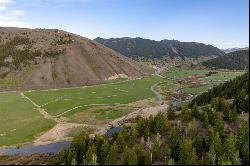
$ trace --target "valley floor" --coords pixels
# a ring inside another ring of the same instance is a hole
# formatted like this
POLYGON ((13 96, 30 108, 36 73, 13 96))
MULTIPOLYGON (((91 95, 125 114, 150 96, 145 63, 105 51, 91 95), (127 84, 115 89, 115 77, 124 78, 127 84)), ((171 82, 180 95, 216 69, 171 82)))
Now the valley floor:
POLYGON ((0 116, 4 118, 0 118, 0 146, 20 145, 33 142, 34 145, 42 145, 64 140, 68 140, 81 131, 86 131, 91 135, 104 134, 109 127, 118 126, 138 116, 148 117, 150 114, 154 115, 161 111, 167 111, 167 102, 175 97, 176 90, 181 89, 184 95, 189 93, 196 94, 205 91, 215 85, 235 77, 244 72, 224 71, 216 71, 217 73, 205 76, 210 72, 207 70, 194 70, 176 71, 178 70, 134 80, 124 80, 116 81, 106 84, 84 87, 67 88, 46 90, 42 90, 19 92, 6 92, 0 93, 0 116))

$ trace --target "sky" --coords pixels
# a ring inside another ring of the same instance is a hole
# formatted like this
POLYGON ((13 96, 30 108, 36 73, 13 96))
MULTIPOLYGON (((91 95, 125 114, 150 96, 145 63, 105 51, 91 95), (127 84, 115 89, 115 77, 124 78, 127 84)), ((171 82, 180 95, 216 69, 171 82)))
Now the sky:
POLYGON ((210 44, 222 49, 236 47, 249 47, 249 0, 0 0, 0 26, 7 27, 47 28, 52 29, 62 29, 92 39, 99 37, 107 38, 118 37, 140 37, 154 40, 173 39, 181 41, 190 41, 201 42, 206 44, 210 44))

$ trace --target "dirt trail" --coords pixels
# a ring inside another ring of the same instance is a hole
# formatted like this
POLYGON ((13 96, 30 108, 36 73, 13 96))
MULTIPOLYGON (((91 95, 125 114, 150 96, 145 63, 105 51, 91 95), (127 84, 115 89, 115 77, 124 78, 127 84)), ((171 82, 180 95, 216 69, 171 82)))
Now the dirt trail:
POLYGON ((151 85, 150 89, 156 96, 155 95, 156 101, 162 102, 161 97, 161 95, 154 89, 157 84, 156 84, 152 86, 151 85))
POLYGON ((54 117, 49 114, 37 104, 22 92, 19 94, 24 98, 28 100, 34 105, 36 110, 38 110, 41 115, 43 115, 44 118, 47 119, 53 120, 58 123, 60 123, 60 120, 59 119, 54 117))

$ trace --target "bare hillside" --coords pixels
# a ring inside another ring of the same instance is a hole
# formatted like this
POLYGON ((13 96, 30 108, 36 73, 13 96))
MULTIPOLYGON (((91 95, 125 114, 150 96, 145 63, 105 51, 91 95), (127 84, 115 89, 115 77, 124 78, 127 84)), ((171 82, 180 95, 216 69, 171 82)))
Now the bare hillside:
POLYGON ((94 41, 74 34, 59 30, 53 29, 31 29, 9 28, 0 28, 0 90, 15 89, 36 89, 62 87, 85 85, 103 83, 104 81, 121 77, 139 77, 153 73, 153 69, 134 61, 94 41))

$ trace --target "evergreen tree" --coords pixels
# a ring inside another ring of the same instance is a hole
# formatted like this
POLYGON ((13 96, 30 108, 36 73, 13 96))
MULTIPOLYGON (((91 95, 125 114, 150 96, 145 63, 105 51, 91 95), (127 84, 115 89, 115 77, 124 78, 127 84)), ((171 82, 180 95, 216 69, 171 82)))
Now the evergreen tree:
POLYGON ((71 149, 74 149, 76 157, 77 163, 79 164, 83 162, 83 156, 85 156, 88 148, 89 138, 88 134, 87 134, 84 132, 81 133, 77 136, 75 136, 71 144, 71 149))
POLYGON ((99 158, 100 158, 100 162, 103 163, 104 163, 106 158, 109 151, 109 145, 110 147, 108 139, 106 136, 103 141, 103 143, 101 147, 101 150, 99 158))
POLYGON ((208 165, 215 165, 218 159, 217 160, 217 155, 215 151, 215 148, 213 144, 211 144, 209 148, 209 150, 206 154, 206 160, 205 158, 206 162, 205 164, 208 165))
POLYGON ((207 112, 203 112, 203 119, 202 117, 203 121, 203 124, 204 128, 208 128, 209 126, 209 120, 207 112))
POLYGON ((77 162, 75 161, 76 159, 76 151, 72 148, 70 148, 67 158, 67 165, 72 165, 70 164, 77 162))
POLYGON ((96 155, 97 151, 96 153, 96 148, 94 144, 92 145, 88 148, 88 150, 86 156, 86 161, 87 165, 96 165, 97 164, 97 160, 95 159, 97 159, 96 155))
POLYGON ((136 152, 135 153, 134 147, 129 154, 128 166, 129 165, 137 165, 138 164, 136 152))
POLYGON ((231 161, 231 163, 235 165, 239 164, 239 152, 236 146, 236 142, 235 137, 233 133, 230 133, 227 137, 223 145, 223 151, 227 160, 231 161))
POLYGON ((68 158, 69 150, 68 150, 64 148, 59 152, 59 156, 58 163, 61 165, 66 165, 67 163, 68 158))
POLYGON ((152 151, 153 157, 153 161, 157 160, 158 158, 159 160, 160 154, 160 148, 161 144, 161 140, 160 136, 161 138, 160 134, 157 133, 156 139, 154 143, 152 151))
POLYGON ((228 157, 225 156, 225 154, 222 154, 219 158, 218 164, 221 165, 232 165, 232 162, 226 158, 228 157))
POLYGON ((142 144, 137 144, 139 145, 135 145, 134 147, 135 153, 136 151, 138 165, 145 165, 145 163, 147 159, 145 158, 149 157, 149 159, 150 159, 149 155, 148 157, 146 151, 144 149, 144 145, 142 144))
POLYGON ((192 117, 195 118, 199 119, 200 117, 200 113, 199 113, 197 104, 195 103, 191 109, 192 113, 192 117))
POLYGON ((209 146, 213 145, 217 156, 221 155, 222 153, 222 145, 219 133, 215 130, 212 130, 209 137, 209 146))
POLYGON ((160 134, 164 134, 162 133, 166 132, 166 130, 168 126, 168 121, 166 116, 165 116, 161 113, 159 113, 155 118, 155 132, 160 134))
POLYGON ((123 152, 124 148, 126 145, 126 143, 123 136, 122 132, 120 132, 117 137, 116 140, 117 145, 118 149, 118 152, 121 153, 123 152))
POLYGON ((242 157, 244 161, 242 162, 247 163, 249 163, 249 122, 247 121, 242 121, 241 125, 237 133, 236 146, 237 146, 241 156, 242 156, 242 157))
POLYGON ((180 129, 176 127, 172 129, 170 135, 170 143, 171 153, 171 157, 176 161, 180 160, 179 159, 179 149, 180 151, 179 147, 180 139, 181 138, 180 129))
POLYGON ((237 110, 236 106, 234 106, 232 110, 229 112, 229 116, 228 121, 231 122, 236 122, 238 117, 237 110))
POLYGON ((217 112, 213 113, 215 114, 214 118, 216 119, 214 119, 215 123, 214 126, 215 130, 219 132, 219 133, 221 136, 224 132, 224 123, 219 113, 217 112))
POLYGON ((180 155, 179 164, 184 165, 189 165, 196 164, 197 159, 196 152, 195 148, 193 147, 192 146, 192 141, 187 139, 183 139, 180 143, 180 155))
POLYGON ((118 150, 116 143, 115 141, 111 146, 109 150, 109 152, 107 156, 105 164, 108 165, 115 165, 117 160, 118 150))
POLYGON ((184 106, 181 111, 181 119, 186 122, 190 120, 191 120, 192 116, 191 112, 189 111, 188 107, 184 106))
POLYGON ((129 157, 130 153, 127 146, 124 148, 123 157, 123 163, 124 165, 128 165, 129 163, 129 157))
POLYGON ((192 138, 196 136, 197 134, 197 122, 194 118, 192 121, 187 124, 187 129, 188 133, 187 134, 192 138))

